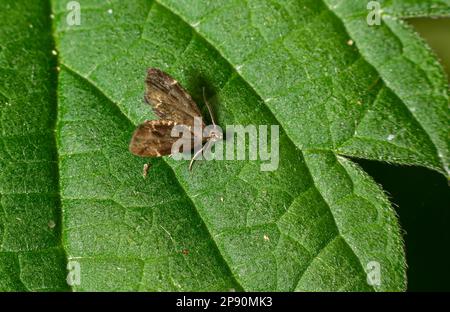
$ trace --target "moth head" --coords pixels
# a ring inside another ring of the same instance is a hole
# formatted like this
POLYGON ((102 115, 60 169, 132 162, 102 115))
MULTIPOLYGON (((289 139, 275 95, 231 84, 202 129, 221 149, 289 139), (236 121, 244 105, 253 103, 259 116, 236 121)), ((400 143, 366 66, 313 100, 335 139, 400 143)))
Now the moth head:
POLYGON ((209 127, 211 127, 208 134, 208 139, 214 141, 224 140, 223 139, 223 134, 222 130, 219 126, 215 125, 211 126, 209 127))

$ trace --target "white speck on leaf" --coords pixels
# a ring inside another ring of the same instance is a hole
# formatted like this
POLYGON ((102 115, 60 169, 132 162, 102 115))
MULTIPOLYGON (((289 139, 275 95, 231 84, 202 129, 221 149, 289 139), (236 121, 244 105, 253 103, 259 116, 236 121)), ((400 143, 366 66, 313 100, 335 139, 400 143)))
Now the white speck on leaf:
POLYGON ((392 141, 395 137, 395 135, 391 134, 389 135, 388 135, 387 139, 388 141, 392 141))

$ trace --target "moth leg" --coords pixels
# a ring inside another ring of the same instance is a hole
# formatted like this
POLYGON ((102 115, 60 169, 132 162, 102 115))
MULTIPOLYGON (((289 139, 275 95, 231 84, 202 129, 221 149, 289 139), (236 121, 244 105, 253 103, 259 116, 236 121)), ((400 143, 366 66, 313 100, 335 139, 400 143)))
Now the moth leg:
POLYGON ((197 157, 201 154, 203 150, 207 148, 212 141, 210 140, 198 151, 197 151, 191 160, 189 166, 189 170, 191 173, 192 169, 192 166, 197 157))
POLYGON ((151 167, 151 164, 146 164, 148 163, 144 164, 143 169, 143 173, 142 173, 144 180, 147 176, 148 172, 151 167))
POLYGON ((205 87, 203 87, 203 96, 205 104, 206 105, 210 115, 211 120, 214 126, 216 126, 215 120, 213 115, 212 110, 209 103, 208 102, 206 98, 205 91, 205 87))

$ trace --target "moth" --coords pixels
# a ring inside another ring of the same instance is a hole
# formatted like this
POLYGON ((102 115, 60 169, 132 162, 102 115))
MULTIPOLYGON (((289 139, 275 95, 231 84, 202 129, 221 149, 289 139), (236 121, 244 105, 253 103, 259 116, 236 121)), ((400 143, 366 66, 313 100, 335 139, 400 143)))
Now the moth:
MULTIPOLYGON (((207 136, 195 140, 194 125, 194 118, 202 118, 201 113, 197 105, 187 91, 176 80, 166 73, 159 69, 155 68, 149 68, 147 72, 146 83, 146 89, 144 97, 146 103, 150 105, 155 113, 160 119, 156 120, 147 120, 138 126, 133 135, 129 147, 129 149, 132 154, 143 157, 160 157, 172 154, 172 145, 181 138, 171 136, 173 128, 178 125, 186 128, 191 134, 190 141, 194 149, 200 146, 195 146, 195 142, 199 142, 204 146, 193 155, 188 169, 191 171, 194 160, 211 144, 223 138, 222 132, 218 130, 210 107, 205 96, 205 91, 203 88, 203 97, 211 118, 213 125, 212 129, 207 136)), ((202 120, 202 134, 205 126, 202 120)), ((185 151, 175 151, 178 152, 187 152, 185 151)))

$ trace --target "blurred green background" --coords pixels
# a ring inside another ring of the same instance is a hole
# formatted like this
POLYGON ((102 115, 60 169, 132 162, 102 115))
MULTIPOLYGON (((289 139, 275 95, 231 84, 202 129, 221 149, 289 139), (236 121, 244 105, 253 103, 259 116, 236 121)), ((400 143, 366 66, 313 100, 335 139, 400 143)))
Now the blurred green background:
POLYGON ((420 18, 416 19, 409 19, 408 21, 417 31, 428 43, 431 48, 432 48, 439 58, 447 73, 447 76, 450 77, 450 18, 433 19, 427 18, 420 18))
MULTIPOLYGON (((424 168, 388 165, 380 162, 358 160, 361 166, 385 189, 396 208, 403 231, 406 247, 408 287, 408 291, 450 291, 450 189, 447 179, 441 174, 424 168)), ((447 73, 447 77, 450 77, 450 19, 425 19, 421 18, 408 20, 428 43, 441 61, 447 73)))

